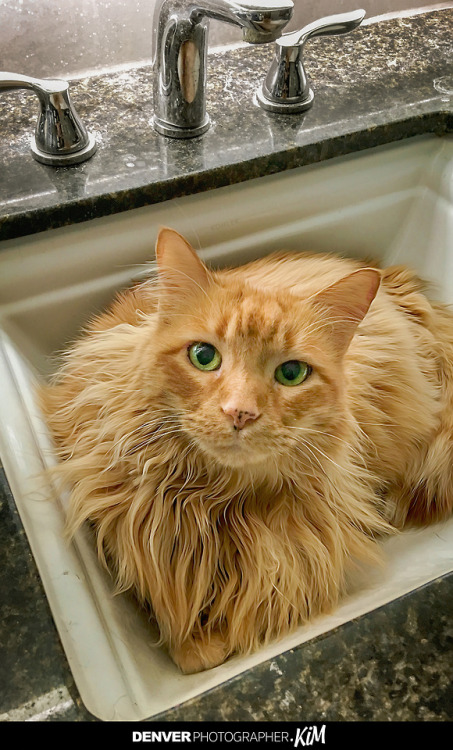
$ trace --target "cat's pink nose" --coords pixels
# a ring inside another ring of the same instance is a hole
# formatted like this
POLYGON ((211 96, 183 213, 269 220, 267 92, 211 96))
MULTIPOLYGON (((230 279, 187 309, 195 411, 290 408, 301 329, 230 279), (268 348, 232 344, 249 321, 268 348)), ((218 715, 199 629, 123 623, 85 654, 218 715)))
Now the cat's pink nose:
POLYGON ((241 430, 248 424, 256 420, 260 415, 257 409, 248 408, 248 409, 236 407, 228 404, 221 408, 224 413, 232 418, 234 429, 241 430))

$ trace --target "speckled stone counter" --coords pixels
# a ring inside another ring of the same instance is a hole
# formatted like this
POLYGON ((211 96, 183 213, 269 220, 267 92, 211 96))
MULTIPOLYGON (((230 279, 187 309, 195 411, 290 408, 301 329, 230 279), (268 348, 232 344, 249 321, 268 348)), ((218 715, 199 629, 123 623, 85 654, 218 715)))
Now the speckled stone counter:
MULTIPOLYGON (((152 128, 151 72, 144 68, 74 82, 71 95, 83 120, 99 141, 98 153, 89 161, 77 167, 53 169, 34 162, 27 147, 33 126, 35 108, 31 93, 0 93, 0 239, 8 239, 268 174, 430 131, 440 135, 453 130, 452 100, 435 89, 432 81, 453 74, 453 9, 363 27, 349 36, 315 39, 306 46, 307 67, 315 90, 315 106, 304 116, 268 115, 254 104, 253 96, 270 63, 271 49, 247 47, 209 56, 208 108, 213 126, 204 136, 184 142, 159 137, 152 128)), ((259 666, 200 697, 153 718, 162 721, 453 721, 453 578, 452 574, 259 666)), ((57 634, 36 567, 4 474, 0 471, 0 602, 0 721, 33 719, 41 721, 95 721, 82 705, 57 634)))
POLYGON ((324 160, 328 158, 426 132, 445 133, 453 128, 452 101, 434 87, 433 81, 453 73, 452 51, 453 9, 366 25, 347 35, 311 39, 305 48, 306 67, 315 92, 314 106, 304 115, 278 115, 267 113, 254 103, 254 94, 266 74, 272 57, 272 45, 243 47, 209 56, 207 106, 213 125, 204 136, 184 141, 160 137, 152 130, 152 71, 147 67, 75 81, 71 88, 72 99, 87 128, 97 137, 98 151, 88 163, 67 168, 53 168, 36 163, 29 153, 29 141, 35 125, 35 95, 29 92, 0 92, 0 240, 97 217, 324 160))

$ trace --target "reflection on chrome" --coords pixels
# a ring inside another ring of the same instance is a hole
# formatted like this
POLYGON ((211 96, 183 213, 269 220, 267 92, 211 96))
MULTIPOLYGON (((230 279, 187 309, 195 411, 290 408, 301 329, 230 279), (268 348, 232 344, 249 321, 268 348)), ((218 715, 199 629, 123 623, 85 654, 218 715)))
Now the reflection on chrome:
POLYGON ((160 134, 176 138, 186 138, 203 134, 209 127, 209 118, 206 112, 206 61, 209 18, 242 27, 243 39, 253 45, 274 41, 291 18, 293 10, 293 0, 250 0, 235 2, 228 0, 196 0, 192 2, 185 0, 157 0, 153 26, 154 90, 154 127, 160 134))
POLYGON ((312 106, 314 95, 313 91, 309 86, 303 60, 303 52, 305 44, 310 37, 349 33, 361 24, 366 14, 362 8, 351 12, 325 17, 311 23, 300 30, 288 34, 284 34, 276 40, 274 59, 264 82, 256 94, 258 104, 267 111, 285 114, 303 112, 312 106))
POLYGON ((87 132, 76 111, 71 101, 69 93, 69 85, 66 81, 57 79, 40 79, 9 72, 0 72, 0 90, 30 89, 36 94, 39 100, 40 106, 35 132, 31 144, 32 154, 37 161, 54 166, 66 166, 79 163, 91 157, 97 148, 94 137, 87 132))

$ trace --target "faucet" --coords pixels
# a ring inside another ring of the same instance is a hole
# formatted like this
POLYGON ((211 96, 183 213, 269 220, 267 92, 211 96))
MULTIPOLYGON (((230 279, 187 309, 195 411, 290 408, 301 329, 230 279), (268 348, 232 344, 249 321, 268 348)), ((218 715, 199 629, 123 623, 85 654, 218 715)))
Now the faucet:
POLYGON ((281 31, 291 18, 294 5, 291 0, 157 0, 153 24, 154 92, 154 128, 162 135, 175 138, 188 138, 200 135, 209 128, 210 121, 206 111, 206 89, 207 47, 209 20, 213 19, 241 27, 244 41, 254 44, 273 42, 280 36, 281 31))
POLYGON ((256 93, 256 99, 258 104, 267 111, 285 114, 304 112, 312 106, 314 97, 313 91, 309 85, 304 65, 303 55, 305 43, 312 37, 349 33, 360 25, 366 14, 365 10, 359 9, 354 11, 325 17, 311 23, 298 31, 283 35, 275 41, 274 53, 274 59, 263 84, 256 93))
POLYGON ((66 80, 54 79, 39 79, 15 73, 0 71, 0 91, 5 90, 30 89, 37 95, 40 104, 35 133, 31 141, 31 149, 33 157, 39 162, 53 166, 67 166, 80 163, 91 157, 96 152, 96 143, 94 138, 86 129, 79 117, 71 101, 69 93, 69 85, 66 80))

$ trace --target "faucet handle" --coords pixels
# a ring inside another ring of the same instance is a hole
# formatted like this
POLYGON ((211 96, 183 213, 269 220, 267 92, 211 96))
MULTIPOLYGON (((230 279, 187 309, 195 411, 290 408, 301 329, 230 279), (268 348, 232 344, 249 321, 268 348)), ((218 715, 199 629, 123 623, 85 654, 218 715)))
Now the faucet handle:
POLYGON ((29 89, 35 92, 40 102, 40 109, 34 135, 31 142, 31 149, 33 157, 38 161, 53 166, 66 166, 79 163, 91 157, 96 150, 96 143, 94 137, 88 133, 77 113, 70 99, 68 82, 60 79, 40 79, 9 72, 0 72, 0 90, 6 90, 29 89))
POLYGON ((358 27, 362 22, 366 14, 362 8, 351 12, 324 17, 313 22, 299 30, 282 35, 275 43, 275 53, 273 61, 264 82, 256 93, 257 102, 264 110, 280 113, 292 113, 303 112, 312 106, 314 94, 308 83, 303 60, 303 49, 308 39, 312 37, 347 33, 358 27))

